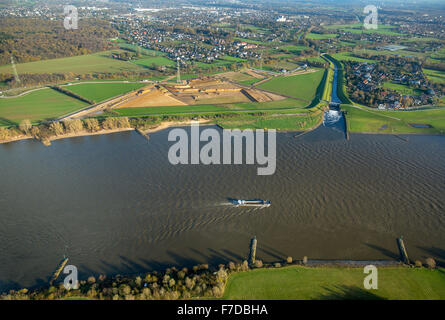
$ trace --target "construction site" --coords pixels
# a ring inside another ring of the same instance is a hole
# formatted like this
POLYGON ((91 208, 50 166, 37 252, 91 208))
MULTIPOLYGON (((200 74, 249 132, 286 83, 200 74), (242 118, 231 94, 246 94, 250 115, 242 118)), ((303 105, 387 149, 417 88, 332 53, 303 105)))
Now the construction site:
POLYGON ((173 106, 199 105, 251 102, 263 102, 274 101, 284 99, 282 96, 254 88, 242 86, 231 82, 211 77, 205 77, 184 82, 186 83, 176 84, 159 83, 149 85, 135 92, 130 93, 113 102, 109 107, 114 108, 131 108, 142 107, 173 106))

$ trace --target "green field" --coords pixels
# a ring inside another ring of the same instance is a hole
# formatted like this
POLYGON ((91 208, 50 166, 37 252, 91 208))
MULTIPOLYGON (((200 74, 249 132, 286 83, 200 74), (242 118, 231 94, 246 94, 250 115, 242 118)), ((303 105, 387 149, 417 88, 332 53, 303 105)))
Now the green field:
POLYGON ((192 63, 194 66, 200 68, 198 69, 204 70, 208 69, 212 67, 228 66, 235 62, 232 60, 224 59, 226 60, 218 59, 216 61, 215 59, 212 63, 198 62, 200 61, 192 63))
POLYGON ((343 46, 355 46, 356 44, 355 42, 343 41, 339 41, 339 44, 343 46))
POLYGON ((130 50, 136 52, 137 52, 143 55, 150 56, 162 56, 166 55, 164 53, 160 51, 152 50, 141 47, 137 45, 125 43, 126 42, 120 42, 119 45, 121 48, 130 50))
POLYGON ((438 51, 432 54, 431 55, 428 60, 429 62, 438 63, 444 63, 445 61, 445 48, 443 48, 438 51))
POLYGON ((374 63, 375 61, 369 59, 359 58, 361 57, 356 57, 350 52, 344 52, 340 53, 332 54, 332 57, 340 61, 346 61, 363 62, 374 63))
POLYGON ((25 95, 21 97, 4 99, 0 99, 0 119, 4 124, 11 125, 15 125, 19 124, 21 120, 26 119, 36 122, 47 119, 52 119, 80 109, 88 105, 86 103, 49 88, 45 88, 25 95))
POLYGON ((358 108, 348 105, 341 105, 342 109, 348 112, 346 115, 348 130, 352 132, 385 133, 410 133, 433 134, 443 134, 445 131, 445 108, 414 111, 381 111, 365 107, 358 108), (409 124, 429 124, 434 128, 415 128, 409 124))
POLYGON ((173 61, 167 58, 160 56, 156 56, 158 57, 146 57, 141 59, 135 60, 132 62, 135 64, 142 67, 150 68, 153 66, 157 67, 160 66, 168 66, 172 67, 176 66, 176 62, 173 61))
POLYGON ((310 63, 313 62, 322 63, 326 63, 326 61, 322 58, 318 56, 316 57, 311 57, 304 59, 306 60, 310 63))
POLYGON ((220 59, 233 62, 244 62, 248 60, 245 59, 229 56, 224 56, 220 59))
POLYGON ((399 267, 383 268, 378 268, 378 290, 366 290, 363 285, 364 277, 363 268, 318 268, 296 267, 295 266, 276 269, 258 269, 247 272, 236 273, 230 276, 222 299, 249 300, 292 300, 327 299, 331 300, 346 299, 374 299, 378 300, 391 299, 398 300, 417 299, 445 299, 445 269, 438 269, 434 270, 399 267))
POLYGON ((391 82, 384 82, 383 85, 384 88, 390 89, 395 91, 401 94, 401 95, 420 96, 422 93, 422 91, 418 89, 412 88, 406 85, 393 83, 391 82))
POLYGON ((97 103, 111 98, 117 96, 121 95, 140 88, 147 85, 143 83, 115 83, 112 82, 108 83, 87 83, 65 86, 63 88, 79 95, 84 98, 97 103))
POLYGON ((445 84, 445 72, 441 71, 428 69, 424 69, 423 71, 426 76, 431 82, 445 84))
POLYGON ((302 99, 308 102, 312 101, 315 96, 317 88, 323 78, 324 70, 318 70, 318 71, 311 73, 293 76, 283 77, 277 77, 258 86, 258 88, 267 90, 275 92, 299 99, 302 99))
MULTIPOLYGON (((72 57, 39 61, 19 64, 15 65, 19 74, 24 73, 71 73, 75 75, 79 74, 94 73, 106 73, 119 72, 140 71, 144 69, 133 63, 110 58, 111 52, 117 52, 115 51, 107 51, 98 53, 72 57)), ((0 73, 13 73, 11 65, 0 66, 0 73)))
POLYGON ((430 53, 410 51, 406 49, 403 49, 394 51, 386 50, 364 49, 357 49, 359 50, 354 50, 358 55, 365 53, 365 54, 374 55, 378 55, 376 56, 383 55, 397 56, 412 57, 425 58, 425 59, 429 58, 431 54, 430 53))
POLYGON ((321 40, 328 39, 336 38, 337 36, 337 34, 322 34, 310 33, 306 35, 306 38, 311 39, 321 40))

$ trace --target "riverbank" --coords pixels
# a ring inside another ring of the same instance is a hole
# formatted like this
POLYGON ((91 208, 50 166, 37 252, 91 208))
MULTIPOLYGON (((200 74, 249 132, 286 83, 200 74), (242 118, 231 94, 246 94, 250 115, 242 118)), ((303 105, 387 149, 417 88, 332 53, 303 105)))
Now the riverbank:
POLYGON ((103 130, 95 132, 87 132, 87 131, 75 133, 71 133, 58 136, 50 137, 49 142, 65 139, 78 137, 91 136, 100 135, 104 135, 121 132, 133 131, 136 129, 132 128, 118 128, 120 129, 103 130))
MULTIPOLYGON (((40 141, 47 146, 51 145, 51 142, 63 139, 91 136, 100 135, 105 135, 115 133, 131 131, 135 131, 137 129, 130 127, 126 128, 122 128, 94 131, 96 132, 83 131, 52 136, 47 139, 43 140, 37 139, 30 135, 24 135, 22 134, 8 139, 0 140, 0 144, 4 144, 24 140, 34 139, 40 141)), ((190 121, 164 121, 148 129, 140 130, 139 131, 144 134, 148 134, 153 133, 164 130, 170 127, 181 126, 185 126, 190 125, 190 121)), ((210 120, 196 120, 200 124, 212 124, 210 120)))
POLYGON ((0 140, 0 144, 3 144, 10 143, 18 141, 25 140, 33 139, 33 137, 31 136, 20 135, 18 136, 9 138, 9 139, 0 140))
POLYGON ((249 266, 247 262, 222 264, 215 268, 205 264, 197 265, 189 269, 172 267, 162 272, 153 271, 149 273, 131 276, 118 275, 113 277, 102 275, 89 277, 85 280, 80 280, 78 289, 66 290, 62 282, 57 285, 39 288, 35 290, 21 289, 0 295, 0 300, 175 300, 206 299, 273 300, 277 299, 290 300, 309 299, 313 300, 372 299, 420 299, 424 300, 435 299, 445 299, 445 268, 427 268, 420 266, 413 268, 396 261, 343 261, 339 260, 327 261, 293 261, 289 258, 286 262, 262 265, 261 261, 249 266), (376 265, 378 274, 378 290, 365 290, 363 286, 364 275, 363 267, 367 265, 376 265))
MULTIPOLYGON (((158 125, 152 128, 147 129, 143 130, 139 130, 145 134, 155 133, 166 129, 172 127, 186 126, 190 126, 191 125, 191 121, 166 121, 162 122, 158 125)), ((200 119, 198 120, 193 120, 200 125, 203 124, 211 125, 216 123, 211 121, 211 120, 200 119)))
POLYGON ((106 130, 102 130, 95 132, 82 131, 80 132, 66 134, 53 136, 43 141, 32 136, 28 135, 22 135, 14 137, 4 140, 0 140, 0 144, 5 144, 19 141, 26 140, 34 139, 40 141, 45 145, 50 146, 52 141, 64 139, 79 137, 90 136, 100 135, 104 135, 121 132, 132 131, 136 129, 132 128, 120 128, 118 129, 106 130))

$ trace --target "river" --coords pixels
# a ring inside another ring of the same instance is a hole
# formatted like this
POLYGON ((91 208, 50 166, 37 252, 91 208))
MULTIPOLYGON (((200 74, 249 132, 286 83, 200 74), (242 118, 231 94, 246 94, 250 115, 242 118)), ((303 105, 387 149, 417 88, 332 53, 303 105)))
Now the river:
POLYGON ((311 259, 397 259, 396 237, 403 235, 411 258, 433 257, 445 260, 445 137, 413 135, 407 136, 408 142, 391 135, 352 134, 348 142, 342 132, 323 126, 296 139, 294 133, 277 133, 277 170, 273 176, 257 176, 257 165, 186 165, 172 166, 167 159, 169 144, 167 137, 169 129, 151 135, 148 141, 134 132, 58 140, 48 147, 32 140, 0 145, 0 290, 45 284, 65 253, 78 268, 80 278, 101 274, 133 273, 170 266, 187 266, 206 262, 214 264, 245 259, 248 254, 249 239, 256 234, 258 241, 258 257, 266 261, 283 260, 289 255, 299 260, 305 256, 311 259), (227 198, 253 199, 258 198, 271 200, 273 206, 260 210, 234 207, 228 204, 227 198))

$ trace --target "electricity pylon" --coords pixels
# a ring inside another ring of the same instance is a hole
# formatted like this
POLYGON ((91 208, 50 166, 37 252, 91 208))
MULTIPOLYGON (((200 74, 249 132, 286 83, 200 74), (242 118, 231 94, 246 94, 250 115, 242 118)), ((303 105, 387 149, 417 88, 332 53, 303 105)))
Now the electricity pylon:
POLYGON ((177 61, 177 83, 179 84, 181 82, 180 71, 180 59, 178 56, 177 61))

